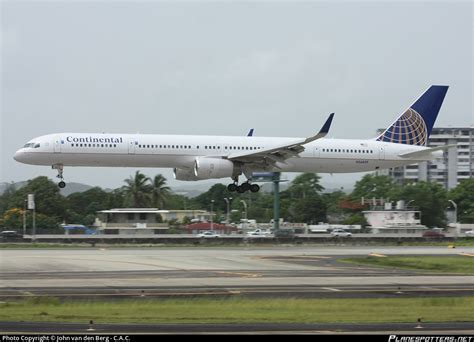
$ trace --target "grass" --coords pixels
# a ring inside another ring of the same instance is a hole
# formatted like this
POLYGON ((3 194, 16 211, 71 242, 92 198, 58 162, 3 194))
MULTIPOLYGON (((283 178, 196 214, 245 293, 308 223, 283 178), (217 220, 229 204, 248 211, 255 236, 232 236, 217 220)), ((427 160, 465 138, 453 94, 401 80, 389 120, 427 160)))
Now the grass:
POLYGON ((440 298, 394 298, 372 299, 252 299, 234 297, 225 299, 175 299, 171 300, 143 299, 116 301, 73 301, 61 302, 55 298, 44 298, 40 297, 18 302, 0 304, 0 321, 86 322, 93 320, 97 323, 265 323, 330 323, 407 322, 416 322, 421 316, 424 322, 464 322, 473 320, 474 304, 474 297, 440 298))
POLYGON ((339 259, 339 261, 365 265, 385 267, 393 267, 397 268, 446 273, 457 273, 474 275, 474 257, 464 256, 427 256, 405 257, 398 256, 380 257, 369 256, 365 257, 358 257, 343 259, 339 259))

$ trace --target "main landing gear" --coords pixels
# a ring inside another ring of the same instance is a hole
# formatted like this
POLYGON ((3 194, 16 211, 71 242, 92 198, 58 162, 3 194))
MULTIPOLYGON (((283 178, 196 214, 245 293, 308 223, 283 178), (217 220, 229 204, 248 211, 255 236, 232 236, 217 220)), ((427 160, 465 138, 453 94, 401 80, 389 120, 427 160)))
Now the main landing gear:
POLYGON ((66 183, 64 182, 63 173, 63 165, 61 164, 54 164, 53 166, 52 164, 52 169, 54 169, 58 170, 58 173, 57 178, 60 178, 60 182, 58 183, 58 187, 60 188, 64 188, 66 187, 66 183))
POLYGON ((237 185, 237 183, 232 183, 227 186, 227 188, 230 192, 234 192, 243 193, 250 190, 250 191, 255 193, 259 191, 260 189, 259 185, 255 184, 252 184, 247 181, 247 182, 240 184, 242 185, 237 185))

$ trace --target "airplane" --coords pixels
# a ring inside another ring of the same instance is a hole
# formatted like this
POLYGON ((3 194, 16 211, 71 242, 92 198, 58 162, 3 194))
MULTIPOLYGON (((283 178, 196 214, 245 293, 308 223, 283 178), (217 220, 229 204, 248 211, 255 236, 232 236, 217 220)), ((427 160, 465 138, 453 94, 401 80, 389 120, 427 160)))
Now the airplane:
POLYGON ((315 135, 306 138, 254 137, 252 129, 247 136, 217 136, 85 133, 61 133, 45 135, 32 139, 15 153, 14 158, 18 162, 35 165, 47 165, 58 171, 59 187, 65 188, 63 172, 65 166, 133 167, 172 168, 175 180, 192 181, 211 179, 230 178, 234 181, 228 185, 228 190, 243 193, 247 191, 258 192, 260 188, 258 184, 252 183, 252 173, 257 172, 297 172, 342 173, 363 172, 396 167, 434 159, 442 156, 442 151, 452 147, 449 145, 433 148, 426 147, 428 139, 448 89, 448 86, 432 85, 381 134, 371 139, 323 139, 329 131, 334 115, 330 114, 323 126, 315 135), (239 185, 239 178, 242 174, 248 179, 239 185))

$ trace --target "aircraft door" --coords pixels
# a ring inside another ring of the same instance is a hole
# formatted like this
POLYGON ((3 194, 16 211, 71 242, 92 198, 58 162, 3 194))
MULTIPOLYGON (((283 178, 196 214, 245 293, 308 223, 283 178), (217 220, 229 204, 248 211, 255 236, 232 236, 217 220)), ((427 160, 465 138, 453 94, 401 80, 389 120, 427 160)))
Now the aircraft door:
POLYGON ((128 154, 135 154, 135 150, 138 143, 136 138, 133 137, 129 139, 128 148, 128 154))
POLYGON ((385 160, 385 151, 384 147, 380 147, 379 150, 379 160, 385 160))
POLYGON ((61 142, 61 137, 60 135, 56 135, 54 138, 53 149, 54 153, 60 153, 61 151, 61 146, 62 140, 61 142))
POLYGON ((314 147, 313 153, 315 158, 320 158, 320 152, 321 148, 317 147, 314 147))

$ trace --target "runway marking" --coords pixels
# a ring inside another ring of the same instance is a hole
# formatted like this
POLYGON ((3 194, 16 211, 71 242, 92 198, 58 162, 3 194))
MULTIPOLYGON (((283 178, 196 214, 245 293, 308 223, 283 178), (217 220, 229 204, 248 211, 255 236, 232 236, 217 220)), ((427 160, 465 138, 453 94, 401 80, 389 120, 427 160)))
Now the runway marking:
POLYGON ((375 253, 370 253, 369 256, 380 257, 387 257, 386 255, 375 253))
POLYGON ((236 275, 247 278, 252 278, 261 277, 261 275, 260 274, 252 273, 237 272, 225 271, 215 271, 215 273, 220 274, 236 275))
POLYGON ((470 253, 461 252, 460 254, 459 252, 459 255, 464 256, 474 257, 474 254, 470 253))
POLYGON ((286 261, 298 259, 332 259, 332 257, 328 256, 316 256, 308 255, 304 255, 302 256, 254 256, 250 258, 253 259, 261 259, 273 261, 274 260, 284 260, 286 261))
POLYGON ((321 288, 323 289, 335 292, 341 292, 342 290, 334 288, 325 287, 321 288))

